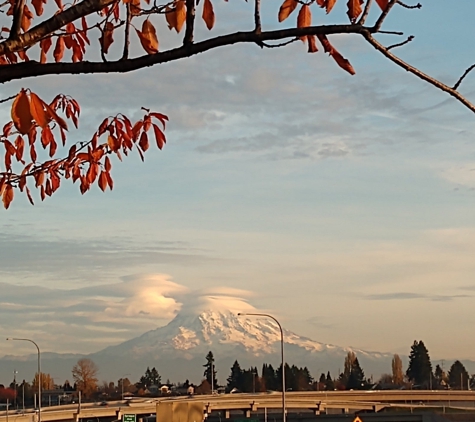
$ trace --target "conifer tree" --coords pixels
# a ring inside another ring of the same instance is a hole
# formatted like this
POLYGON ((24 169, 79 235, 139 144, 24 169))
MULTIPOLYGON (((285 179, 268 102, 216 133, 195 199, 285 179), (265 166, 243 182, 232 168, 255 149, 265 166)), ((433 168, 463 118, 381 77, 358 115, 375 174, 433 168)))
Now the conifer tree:
POLYGON ((236 360, 231 368, 231 373, 229 377, 227 379, 227 386, 228 390, 233 390, 231 389, 235 388, 242 391, 242 386, 243 372, 237 360, 236 360))
POLYGON ((430 384, 432 373, 432 367, 428 351, 423 342, 421 341, 415 341, 411 347, 411 351, 409 357, 409 365, 406 374, 407 378, 411 381, 416 384, 421 385, 427 388, 430 384))
POLYGON ((206 356, 206 364, 203 365, 205 368, 204 374, 203 374, 205 378, 212 387, 213 389, 217 387, 218 384, 217 381, 216 375, 217 373, 214 362, 214 357, 212 351, 209 351, 207 355, 206 356))
POLYGON ((451 388, 463 390, 468 389, 468 385, 469 375, 466 369, 462 363, 457 359, 452 365, 448 373, 449 384, 451 388))
POLYGON ((325 382, 325 390, 329 391, 333 391, 335 388, 335 384, 333 380, 329 371, 328 370, 325 382))

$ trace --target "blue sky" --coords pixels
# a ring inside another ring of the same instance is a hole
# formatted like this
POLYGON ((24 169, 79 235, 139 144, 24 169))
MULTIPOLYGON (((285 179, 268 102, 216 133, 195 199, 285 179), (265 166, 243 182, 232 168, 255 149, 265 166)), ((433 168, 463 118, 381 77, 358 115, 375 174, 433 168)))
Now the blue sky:
MULTIPOLYGON (((2 98, 28 86, 47 100, 59 92, 71 94, 82 106, 81 128, 71 139, 90 136, 104 116, 122 112, 137 116, 142 105, 169 115, 168 142, 163 151, 148 151, 144 163, 134 154, 122 163, 113 162, 114 191, 102 194, 97 187, 82 197, 77 187, 66 182, 54 197, 32 207, 18 195, 8 211, 3 211, 0 235, 1 335, 36 339, 45 351, 91 352, 133 337, 165 323, 200 296, 231 297, 235 309, 251 307, 273 313, 289 329, 322 342, 386 352, 408 353, 414 339, 423 339, 433 359, 475 359, 472 331, 475 260, 475 146, 473 139, 475 116, 455 101, 388 62, 358 37, 337 36, 330 38, 358 72, 353 77, 341 70, 322 52, 310 56, 300 41, 283 49, 261 50, 257 47, 239 45, 130 74, 41 78, 0 86, 2 98)), ((450 85, 473 61, 473 2, 459 0, 454 8, 439 0, 426 0, 421 11, 397 10, 384 28, 416 35, 414 42, 394 52, 450 85)), ((238 2, 216 3, 217 34, 246 20, 253 5, 238 2)), ((0 354, 29 353, 27 345, 4 342, 0 354)), ((461 88, 470 99, 475 97, 475 77, 470 75, 461 88)), ((345 20, 344 1, 340 0, 328 20, 345 20)), ((171 45, 177 40, 164 28, 158 28, 162 45, 171 45)), ((275 27, 277 4, 269 3, 268 29, 275 27)), ((326 23, 324 12, 314 9, 314 23, 326 23)), ((389 44, 398 41, 393 36, 378 37, 389 44)), ((0 114, 6 121, 9 111, 4 106, 0 114)))

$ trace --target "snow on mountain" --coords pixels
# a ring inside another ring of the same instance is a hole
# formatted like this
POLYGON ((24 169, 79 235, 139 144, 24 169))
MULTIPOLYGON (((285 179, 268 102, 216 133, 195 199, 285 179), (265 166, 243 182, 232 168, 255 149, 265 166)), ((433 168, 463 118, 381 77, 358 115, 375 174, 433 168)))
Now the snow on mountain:
MULTIPOLYGON (((118 345, 108 347, 91 356, 95 359, 106 360, 119 358, 123 361, 148 361, 150 366, 155 365, 159 368, 171 366, 183 368, 188 366, 185 361, 203 361, 206 354, 211 350, 215 357, 217 366, 230 366, 236 358, 243 366, 260 365, 265 362, 275 365, 279 364, 281 334, 278 326, 272 319, 252 316, 239 316, 235 313, 228 311, 207 310, 195 315, 179 314, 167 325, 148 332, 118 345)), ((308 366, 310 370, 317 368, 320 372, 329 370, 336 375, 338 368, 342 368, 345 356, 350 351, 354 351, 362 365, 369 365, 370 373, 390 372, 391 354, 374 353, 352 348, 345 348, 321 343, 299 335, 284 329, 284 338, 286 362, 300 366, 308 366)))

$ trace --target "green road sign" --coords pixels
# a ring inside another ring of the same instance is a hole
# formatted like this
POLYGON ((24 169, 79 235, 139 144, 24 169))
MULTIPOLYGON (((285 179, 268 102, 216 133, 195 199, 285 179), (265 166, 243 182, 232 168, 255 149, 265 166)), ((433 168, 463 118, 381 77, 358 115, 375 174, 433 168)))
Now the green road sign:
POLYGON ((124 414, 122 418, 122 422, 136 422, 136 415, 134 414, 124 414))

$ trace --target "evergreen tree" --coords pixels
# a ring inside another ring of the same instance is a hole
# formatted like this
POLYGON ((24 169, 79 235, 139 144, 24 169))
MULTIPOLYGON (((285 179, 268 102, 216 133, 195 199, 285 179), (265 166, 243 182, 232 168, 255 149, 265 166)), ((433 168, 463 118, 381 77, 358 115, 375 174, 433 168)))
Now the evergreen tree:
POLYGON ((348 379, 347 389, 362 389, 366 386, 366 382, 364 377, 364 373, 362 369, 356 356, 355 356, 350 372, 348 379))
POLYGON ((214 362, 214 358, 213 354, 210 350, 209 352, 206 356, 206 364, 203 365, 205 368, 204 374, 203 374, 205 378, 211 386, 215 389, 216 389, 218 385, 216 375, 217 373, 214 362))
POLYGON ((328 370, 325 382, 325 390, 329 391, 333 391, 335 388, 335 384, 333 380, 329 371, 328 370))
POLYGON ((406 374, 407 378, 414 383, 427 387, 429 387, 430 382, 432 374, 432 367, 428 351, 423 342, 421 341, 415 341, 411 347, 411 351, 409 357, 409 365, 406 374))
POLYGON ((272 365, 263 364, 262 373, 262 378, 266 388, 266 391, 273 391, 277 390, 277 379, 275 371, 272 365))
POLYGON ((458 359, 452 365, 448 373, 449 384, 452 388, 457 389, 463 390, 468 389, 468 385, 469 375, 464 366, 458 359))
POLYGON ((435 375, 434 373, 435 381, 435 387, 438 389, 447 385, 448 381, 446 373, 443 370, 439 364, 437 364, 435 370, 435 375))
POLYGON ((161 384, 161 377, 155 367, 154 366, 150 372, 150 380, 151 384, 149 385, 156 385, 160 386, 161 384))
POLYGON ((237 360, 236 360, 231 368, 231 373, 229 377, 227 379, 227 386, 228 390, 232 390, 233 388, 237 388, 237 389, 242 391, 243 372, 237 360))

